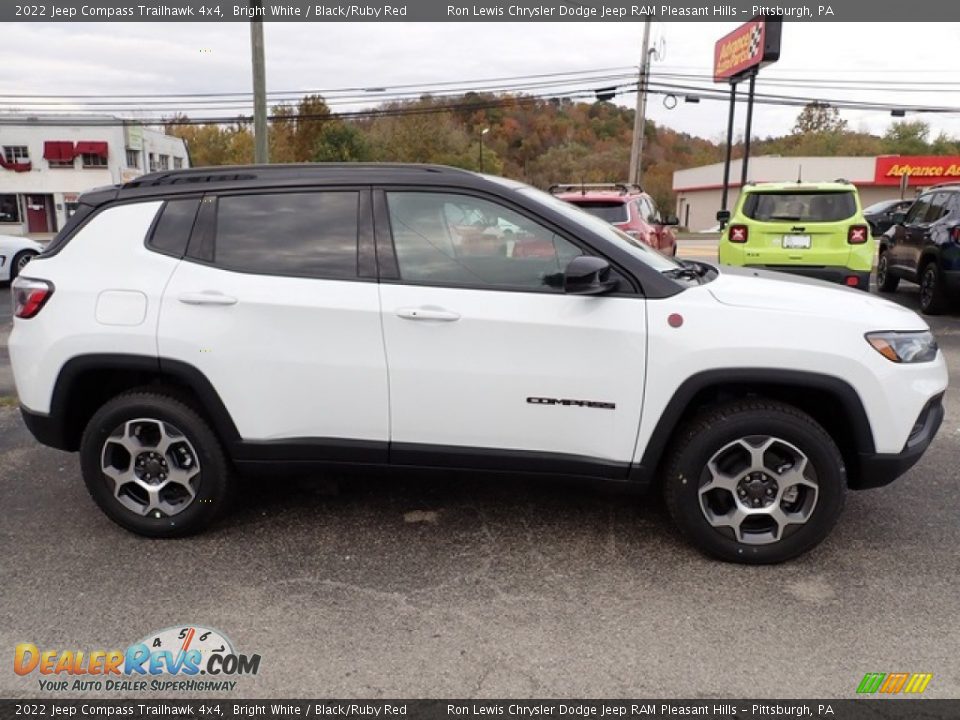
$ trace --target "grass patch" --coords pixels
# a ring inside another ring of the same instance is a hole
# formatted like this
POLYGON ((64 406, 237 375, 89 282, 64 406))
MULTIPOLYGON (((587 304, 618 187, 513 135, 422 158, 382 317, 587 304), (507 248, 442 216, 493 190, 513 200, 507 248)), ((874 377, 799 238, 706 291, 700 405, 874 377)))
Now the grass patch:
POLYGON ((0 396, 0 407, 11 407, 15 408, 18 407, 19 403, 17 396, 0 396))

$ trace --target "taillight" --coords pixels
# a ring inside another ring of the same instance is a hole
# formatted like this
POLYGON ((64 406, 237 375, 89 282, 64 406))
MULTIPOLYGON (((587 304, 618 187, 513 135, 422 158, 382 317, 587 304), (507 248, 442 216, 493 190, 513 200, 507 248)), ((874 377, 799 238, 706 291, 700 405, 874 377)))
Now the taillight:
POLYGON ((16 318, 28 319, 36 316, 54 292, 54 286, 48 281, 17 277, 11 285, 13 304, 13 313, 16 318))
POLYGON ((748 227, 744 225, 731 225, 729 232, 729 241, 735 243, 746 243, 748 239, 748 227))
POLYGON ((862 244, 866 243, 869 237, 869 227, 866 225, 854 225, 849 227, 848 234, 848 244, 862 244))
POLYGON ((952 228, 950 232, 950 237, 952 241, 956 243, 960 243, 960 226, 952 228))

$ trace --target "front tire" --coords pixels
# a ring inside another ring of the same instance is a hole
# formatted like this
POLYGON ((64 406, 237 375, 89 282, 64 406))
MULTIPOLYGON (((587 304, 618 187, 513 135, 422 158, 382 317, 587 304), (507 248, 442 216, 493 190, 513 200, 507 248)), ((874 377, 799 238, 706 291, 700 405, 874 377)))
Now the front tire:
POLYGON ((899 283, 899 278, 890 273, 889 263, 886 251, 885 252, 880 254, 877 267, 877 286, 880 291, 891 293, 897 290, 899 283))
POLYGON ((779 563, 800 555, 818 545, 834 527, 844 506, 847 485, 844 463, 840 452, 825 430, 806 413, 781 402, 757 399, 736 401, 703 411, 681 427, 666 466, 663 489, 669 512, 682 533, 702 552, 726 561, 748 564, 779 563))
POLYGON ((230 468, 218 439, 204 419, 192 408, 172 395, 143 388, 122 394, 105 403, 91 418, 82 437, 80 450, 82 474, 91 497, 111 520, 134 533, 150 537, 178 537, 196 533, 208 527, 224 512, 231 497, 232 481, 230 468))

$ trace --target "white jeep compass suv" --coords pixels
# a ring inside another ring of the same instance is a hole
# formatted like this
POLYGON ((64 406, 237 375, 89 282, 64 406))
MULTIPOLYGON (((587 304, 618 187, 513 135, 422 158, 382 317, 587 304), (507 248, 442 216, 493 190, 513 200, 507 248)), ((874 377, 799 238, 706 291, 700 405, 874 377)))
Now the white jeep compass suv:
POLYGON ((675 522, 697 547, 724 560, 758 563, 783 561, 816 546, 837 522, 847 491, 888 484, 917 461, 941 425, 946 365, 925 322, 913 312, 860 292, 760 271, 676 262, 561 200, 516 182, 435 166, 349 164, 191 169, 151 174, 124 185, 86 193, 69 224, 14 282, 15 318, 9 345, 24 421, 41 443, 79 453, 83 477, 92 497, 112 520, 137 533, 157 537, 181 536, 209 526, 227 508, 236 475, 353 463, 585 476, 661 487, 675 522))

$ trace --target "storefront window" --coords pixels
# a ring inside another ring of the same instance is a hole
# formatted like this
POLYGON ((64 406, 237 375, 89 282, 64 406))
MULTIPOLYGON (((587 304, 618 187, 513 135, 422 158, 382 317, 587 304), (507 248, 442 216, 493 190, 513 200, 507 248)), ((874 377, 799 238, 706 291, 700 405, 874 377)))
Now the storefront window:
POLYGON ((17 223, 21 222, 21 217, 17 195, 13 194, 0 194, 0 223, 17 223))

